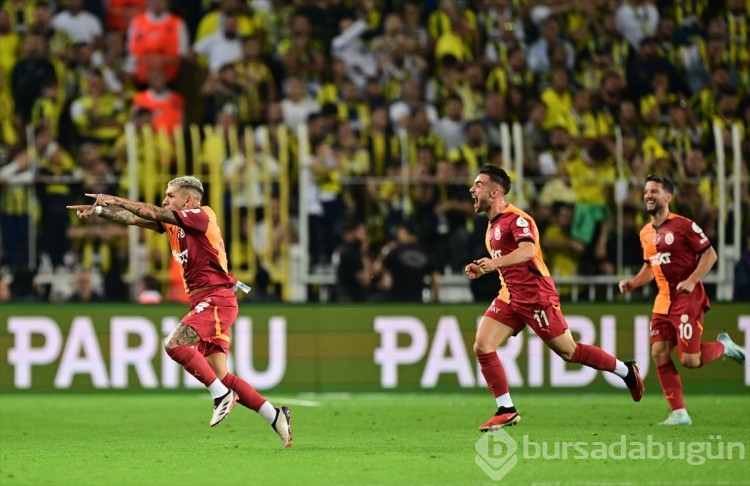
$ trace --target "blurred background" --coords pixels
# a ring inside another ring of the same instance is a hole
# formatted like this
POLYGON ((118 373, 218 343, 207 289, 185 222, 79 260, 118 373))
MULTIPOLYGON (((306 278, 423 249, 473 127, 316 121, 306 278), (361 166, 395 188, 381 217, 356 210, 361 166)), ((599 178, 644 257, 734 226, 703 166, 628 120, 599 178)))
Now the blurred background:
MULTIPOLYGON (((500 285, 493 274, 470 283, 462 271, 467 262, 484 255, 485 215, 474 215, 468 190, 478 169, 488 163, 506 168, 514 183, 508 199, 536 218, 546 259, 564 301, 580 302, 621 300, 616 283, 642 266, 638 232, 648 219, 640 201, 645 174, 658 173, 676 180, 673 210, 699 223, 716 248, 720 259, 707 280, 712 299, 750 301, 750 195, 748 178, 750 106, 750 1, 546 0, 409 1, 145 0, 4 0, 0 14, 0 302, 185 302, 186 295, 164 236, 120 226, 96 217, 82 224, 65 206, 90 202, 83 193, 111 193, 160 205, 168 180, 187 173, 200 177, 207 189, 205 201, 219 216, 233 274, 254 287, 246 299, 274 302, 488 302, 500 285)), ((627 299, 648 300, 649 287, 627 299)))

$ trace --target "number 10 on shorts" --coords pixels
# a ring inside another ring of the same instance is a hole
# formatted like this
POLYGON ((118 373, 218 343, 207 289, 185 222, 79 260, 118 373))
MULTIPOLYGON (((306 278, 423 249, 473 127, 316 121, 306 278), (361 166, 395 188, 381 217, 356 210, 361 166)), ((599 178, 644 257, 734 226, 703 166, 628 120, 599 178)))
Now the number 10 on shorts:
POLYGON ((681 322, 678 327, 680 336, 680 339, 688 341, 692 338, 693 334, 693 327, 691 323, 687 322, 681 322))

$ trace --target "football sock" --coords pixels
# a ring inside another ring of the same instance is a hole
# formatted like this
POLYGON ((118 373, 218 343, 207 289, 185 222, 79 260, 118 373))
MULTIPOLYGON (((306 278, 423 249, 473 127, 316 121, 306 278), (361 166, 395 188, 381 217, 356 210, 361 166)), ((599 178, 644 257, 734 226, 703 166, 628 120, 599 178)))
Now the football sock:
POLYGON ((267 403, 265 398, 258 393, 248 382, 228 372, 225 377, 220 381, 227 387, 235 391, 239 398, 239 403, 244 406, 257 412, 259 411, 264 402, 267 403))
POLYGON ((569 362, 579 363, 598 370, 608 371, 613 372, 616 368, 616 359, 611 355, 600 348, 591 345, 578 343, 572 356, 569 362))
POLYGON ((626 364, 618 359, 616 359, 616 364, 613 373, 622 378, 626 378, 630 372, 630 370, 626 364))
POLYGON ((500 360, 496 352, 492 352, 477 355, 481 371, 488 386, 496 398, 507 395, 510 400, 507 378, 500 360))
POLYGON ((496 404, 497 404, 499 408, 514 408, 513 403, 512 401, 509 393, 506 393, 500 396, 496 397, 495 396, 496 404))
POLYGON ((700 347, 701 356, 700 357, 700 367, 722 356, 724 352, 724 347, 722 343, 718 342, 711 342, 707 343, 702 343, 700 347))
POLYGON ((667 363, 657 366, 657 373, 659 381, 665 397, 669 404, 671 409, 674 410, 685 408, 685 405, 683 397, 681 380, 673 361, 669 360, 667 363))
POLYGON ((273 424, 277 416, 277 411, 271 403, 266 400, 261 406, 258 412, 269 424, 273 424))
POLYGON ((218 400, 224 397, 228 392, 229 394, 229 390, 218 378, 208 386, 208 389, 214 399, 218 400))
MULTIPOLYGON (((183 366, 186 370, 194 376, 208 388, 217 380, 217 376, 211 368, 203 355, 199 353, 196 349, 191 346, 185 345, 180 345, 167 350, 167 353, 171 359, 183 366)), ((224 389, 219 396, 225 395, 228 390, 224 389)), ((216 398, 214 392, 211 393, 216 398)))

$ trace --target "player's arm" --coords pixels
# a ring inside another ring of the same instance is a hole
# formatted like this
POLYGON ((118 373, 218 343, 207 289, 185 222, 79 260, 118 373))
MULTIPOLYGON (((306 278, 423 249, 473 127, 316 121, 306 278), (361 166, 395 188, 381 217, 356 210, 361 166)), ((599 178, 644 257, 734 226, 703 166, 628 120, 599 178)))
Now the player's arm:
POLYGON ((81 219, 86 219, 89 217, 97 215, 102 218, 112 222, 124 225, 132 225, 161 232, 162 228, 159 222, 143 219, 124 209, 119 207, 106 207, 91 205, 71 205, 66 208, 76 210, 77 216, 81 219))
MULTIPOLYGON (((530 240, 525 240, 518 243, 518 248, 506 255, 491 259, 489 258, 483 258, 473 263, 478 265, 482 273, 488 273, 496 270, 500 268, 516 265, 528 262, 534 257, 535 249, 535 243, 530 240)), ((468 266, 467 271, 468 274, 468 266)))
POLYGON ((103 194, 85 194, 88 196, 96 198, 96 204, 104 207, 111 206, 118 206, 140 218, 150 221, 159 222, 175 225, 182 226, 182 222, 174 215, 173 211, 166 208, 159 207, 149 203, 127 200, 129 199, 103 194))
POLYGON ((695 269, 687 279, 677 284, 676 289, 679 293, 692 293, 695 287, 711 269, 717 260, 717 255, 713 247, 709 246, 703 253, 701 253, 695 269))
POLYGON ((629 279, 624 279, 619 282, 619 290, 624 294, 629 292, 650 282, 654 279, 653 271, 649 263, 644 263, 640 271, 633 277, 629 279))

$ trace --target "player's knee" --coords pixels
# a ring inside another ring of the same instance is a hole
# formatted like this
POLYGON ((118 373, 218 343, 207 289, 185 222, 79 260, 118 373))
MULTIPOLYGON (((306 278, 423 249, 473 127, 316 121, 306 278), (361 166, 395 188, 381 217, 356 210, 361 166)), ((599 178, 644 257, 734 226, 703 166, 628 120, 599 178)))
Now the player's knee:
POLYGON ((654 362, 658 366, 667 363, 671 358, 669 353, 664 350, 658 350, 652 349, 651 356, 654 362))
POLYGON ((682 355, 680 358, 681 365, 687 368, 696 368, 700 367, 700 355, 682 355))
POLYGON ((168 352, 173 349, 178 345, 175 343, 168 337, 168 338, 164 340, 163 344, 164 348, 165 351, 168 352))
POLYGON ((576 351, 578 348, 578 344, 573 339, 567 338, 569 339, 556 339, 546 344, 562 359, 567 362, 576 362, 580 361, 580 354, 576 357, 576 351))
POLYGON ((473 348, 475 355, 486 354, 495 351, 497 347, 494 347, 486 343, 479 341, 475 341, 473 348))

